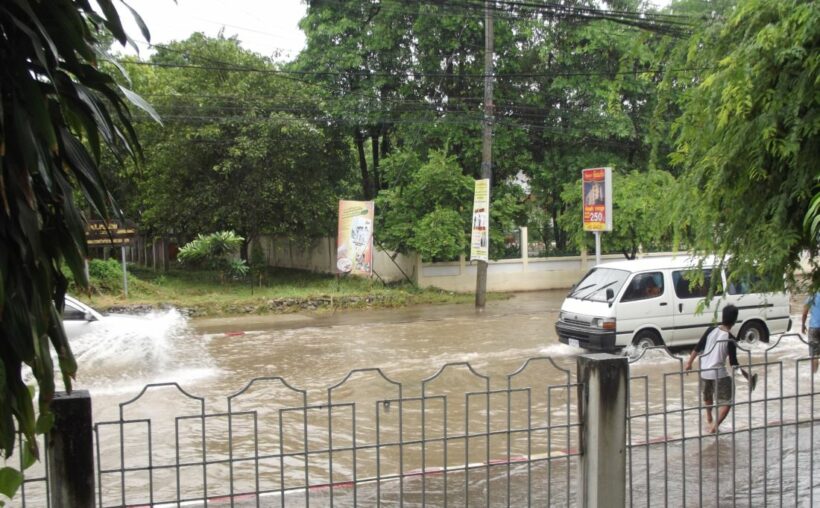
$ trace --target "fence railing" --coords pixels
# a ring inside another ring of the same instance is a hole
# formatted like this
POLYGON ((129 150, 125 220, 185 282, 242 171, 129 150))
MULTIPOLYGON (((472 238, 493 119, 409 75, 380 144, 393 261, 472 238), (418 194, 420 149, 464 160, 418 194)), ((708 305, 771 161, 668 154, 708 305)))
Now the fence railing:
MULTIPOLYGON (((820 495, 820 452, 815 444, 820 425, 819 384, 807 357, 795 352, 773 355, 773 348, 740 349, 741 363, 760 377, 756 390, 738 381, 733 410, 716 436, 706 432, 698 371, 683 372, 681 358, 662 348, 650 348, 634 359, 610 355, 584 355, 578 358, 577 373, 561 367, 549 357, 532 358, 502 379, 492 379, 465 363, 448 364, 418 384, 396 382, 379 369, 356 369, 318 398, 276 376, 255 379, 224 401, 225 412, 209 410, 203 398, 187 392, 175 383, 147 385, 137 396, 120 404, 117 418, 93 424, 95 470, 87 472, 96 506, 377 506, 388 505, 471 506, 589 506, 602 496, 631 506, 680 505, 812 505, 820 495)), ((27 471, 27 479, 16 502, 24 506, 46 506, 55 498, 54 481, 43 469, 27 471)))

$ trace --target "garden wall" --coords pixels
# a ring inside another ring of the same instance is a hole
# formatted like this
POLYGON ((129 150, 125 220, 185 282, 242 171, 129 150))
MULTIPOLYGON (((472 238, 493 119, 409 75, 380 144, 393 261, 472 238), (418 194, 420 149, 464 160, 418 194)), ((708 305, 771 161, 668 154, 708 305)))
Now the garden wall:
MULTIPOLYGON (((529 258, 526 252, 522 252, 522 258, 492 261, 488 263, 487 290, 492 291, 525 291, 568 288, 579 280, 595 262, 594 255, 541 258, 529 258)), ((422 262, 416 254, 407 256, 385 251, 377 247, 374 253, 374 277, 388 282, 404 280, 405 275, 421 287, 436 287, 447 291, 470 292, 475 291, 477 262, 467 261, 463 255, 459 261, 449 262, 422 262)), ((277 237, 261 237, 259 241, 270 266, 301 269, 322 273, 335 273, 336 255, 336 240, 332 238, 317 239, 308 244, 277 237)), ((521 245, 527 245, 527 228, 521 228, 521 245)), ((615 260, 624 259, 621 254, 602 256, 602 260, 615 260)), ((671 255, 667 253, 650 255, 671 255)))

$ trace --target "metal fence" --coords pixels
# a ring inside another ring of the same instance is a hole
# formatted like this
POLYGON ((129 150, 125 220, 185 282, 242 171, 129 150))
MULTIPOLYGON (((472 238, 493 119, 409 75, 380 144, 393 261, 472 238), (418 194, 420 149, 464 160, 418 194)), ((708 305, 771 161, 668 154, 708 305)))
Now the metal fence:
POLYGON ((506 378, 506 389, 490 389, 490 378, 479 373, 466 363, 447 364, 417 387, 418 396, 406 395, 412 389, 388 377, 379 369, 353 370, 339 383, 328 388, 322 400, 308 401, 308 394, 277 377, 255 379, 227 399, 227 412, 206 413, 204 399, 189 394, 176 384, 148 385, 138 396, 119 405, 119 419, 95 424, 98 496, 98 507, 186 503, 191 505, 220 504, 246 506, 353 506, 410 505, 501 506, 573 504, 577 432, 575 386, 570 372, 547 358, 534 358, 506 378), (163 398, 180 395, 179 407, 188 406, 187 411, 163 422, 155 418, 129 416, 130 411, 153 391, 164 391, 163 398), (538 386, 520 386, 519 379, 538 366, 555 370, 564 383, 538 386))
MULTIPOLYGON (((96 501, 98 507, 131 506, 574 506, 582 504, 579 491, 584 409, 580 408, 581 380, 550 357, 529 358, 520 368, 500 379, 492 379, 465 363, 447 364, 430 377, 411 385, 393 380, 380 369, 354 370, 318 398, 278 377, 256 378, 224 401, 224 411, 209 410, 204 398, 189 393, 175 383, 147 385, 137 396, 120 404, 117 419, 94 424, 96 501)), ((683 373, 681 358, 662 348, 651 348, 629 362, 629 400, 621 410, 627 426, 624 446, 626 501, 631 506, 734 506, 785 505, 812 506, 820 494, 820 472, 815 435, 820 423, 818 382, 805 354, 772 356, 779 342, 768 348, 740 349, 741 364, 760 377, 755 391, 738 381, 734 408, 716 436, 706 433, 698 372, 683 373)), ((49 483, 42 465, 30 470, 16 502, 23 506, 48 506, 49 483)))
POLYGON ((811 358, 800 354, 773 356, 783 339, 803 341, 802 336, 791 334, 779 338, 765 348, 737 347, 740 368, 758 376, 756 388, 736 373, 734 407, 716 434, 711 434, 706 423, 706 407, 701 400, 702 381, 698 370, 683 372, 683 360, 662 348, 651 348, 632 361, 630 378, 631 394, 628 411, 628 504, 632 506, 813 506, 820 493, 820 450, 814 436, 820 434, 820 374, 811 371, 811 358), (665 362, 677 363, 678 367, 658 373, 657 369, 645 368, 665 362))

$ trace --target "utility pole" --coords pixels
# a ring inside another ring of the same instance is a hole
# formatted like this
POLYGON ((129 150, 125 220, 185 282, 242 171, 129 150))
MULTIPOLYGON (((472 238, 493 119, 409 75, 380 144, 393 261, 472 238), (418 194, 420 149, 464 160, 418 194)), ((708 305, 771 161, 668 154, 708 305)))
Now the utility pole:
MULTIPOLYGON (((492 123, 494 111, 493 102, 494 37, 493 16, 493 0, 485 0, 485 38, 484 73, 484 111, 482 141, 481 179, 492 179, 492 123)), ((477 310, 484 310, 486 299, 487 271, 488 267, 487 261, 479 260, 477 267, 476 294, 475 305, 477 310)), ((490 211, 488 206, 487 216, 489 219, 490 211)))

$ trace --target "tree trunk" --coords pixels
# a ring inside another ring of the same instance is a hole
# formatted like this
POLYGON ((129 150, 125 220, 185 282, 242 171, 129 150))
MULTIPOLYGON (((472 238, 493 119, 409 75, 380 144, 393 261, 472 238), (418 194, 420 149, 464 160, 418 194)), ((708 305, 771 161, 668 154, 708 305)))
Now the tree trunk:
POLYGON ((354 132, 355 141, 358 153, 362 187, 364 199, 368 200, 372 198, 371 189, 371 180, 368 171, 364 147, 364 137, 358 127, 357 127, 354 132))
POLYGON ((372 161, 372 170, 374 189, 373 198, 381 188, 381 184, 379 170, 379 157, 380 153, 379 148, 379 132, 381 129, 374 130, 374 134, 371 137, 372 161))
POLYGON ((381 158, 387 157, 389 153, 391 148, 390 143, 389 132, 388 134, 389 128, 383 128, 382 132, 381 153, 381 158))
POLYGON ((240 258, 249 264, 249 257, 248 255, 249 251, 249 247, 251 240, 250 235, 245 235, 243 240, 240 246, 240 258))

